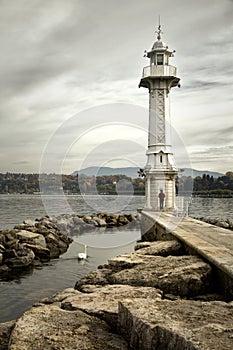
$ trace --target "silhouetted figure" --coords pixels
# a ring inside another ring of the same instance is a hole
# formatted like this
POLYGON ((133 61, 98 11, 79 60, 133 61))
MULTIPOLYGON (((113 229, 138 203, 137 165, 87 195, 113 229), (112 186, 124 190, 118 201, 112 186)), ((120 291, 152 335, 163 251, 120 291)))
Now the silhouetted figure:
POLYGON ((164 203, 165 195, 162 189, 161 189, 158 198, 159 196, 160 208, 161 209, 165 208, 164 207, 164 203))

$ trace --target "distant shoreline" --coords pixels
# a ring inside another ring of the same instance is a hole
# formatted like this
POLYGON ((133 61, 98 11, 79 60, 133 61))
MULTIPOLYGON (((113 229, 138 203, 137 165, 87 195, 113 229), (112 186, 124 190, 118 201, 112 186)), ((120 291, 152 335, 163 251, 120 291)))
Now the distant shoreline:
MULTIPOLYGON (((123 174, 103 176, 90 176, 81 174, 76 176, 72 175, 44 174, 20 174, 12 173, 0 174, 0 193, 3 194, 9 193, 14 194, 38 194, 42 192, 44 194, 89 195, 93 195, 98 194, 102 196, 107 195, 128 195, 141 196, 145 195, 145 177, 132 178, 123 174)), ((185 176, 177 177, 176 182, 176 189, 180 196, 191 196, 225 198, 231 198, 233 195, 233 172, 228 171, 224 176, 216 178, 207 174, 194 178, 185 176)))
MULTIPOLYGON (((15 193, 3 192, 5 193, 0 193, 0 195, 27 195, 44 196, 42 195, 49 196, 64 196, 62 195, 69 196, 120 196, 127 196, 132 195, 132 193, 131 192, 119 193, 67 193, 63 192, 59 193, 53 192, 55 193, 45 193, 37 192, 33 193, 29 192, 27 193, 13 192, 15 193)), ((187 192, 179 194, 178 197, 185 197, 204 198, 233 198, 233 193, 221 193, 221 189, 219 193, 211 193, 211 191, 203 193, 194 193, 196 192, 189 193, 187 192)), ((133 193, 133 197, 134 196, 145 196, 145 193, 133 193)))

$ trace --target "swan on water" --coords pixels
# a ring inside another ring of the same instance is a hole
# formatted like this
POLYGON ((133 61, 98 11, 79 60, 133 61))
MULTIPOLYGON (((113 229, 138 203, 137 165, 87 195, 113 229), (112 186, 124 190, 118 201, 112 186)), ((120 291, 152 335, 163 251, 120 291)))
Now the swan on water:
POLYGON ((87 259, 87 245, 85 245, 84 248, 84 252, 82 253, 78 253, 78 259, 81 260, 87 259))

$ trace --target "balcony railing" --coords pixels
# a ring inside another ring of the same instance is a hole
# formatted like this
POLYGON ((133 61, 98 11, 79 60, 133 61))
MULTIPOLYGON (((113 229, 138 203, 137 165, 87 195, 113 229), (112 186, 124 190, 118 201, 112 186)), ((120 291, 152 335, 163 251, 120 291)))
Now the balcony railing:
POLYGON ((142 78, 144 78, 152 76, 165 76, 163 77, 170 76, 176 76, 176 71, 177 71, 176 67, 169 65, 153 65, 145 67, 144 66, 143 71, 142 78))

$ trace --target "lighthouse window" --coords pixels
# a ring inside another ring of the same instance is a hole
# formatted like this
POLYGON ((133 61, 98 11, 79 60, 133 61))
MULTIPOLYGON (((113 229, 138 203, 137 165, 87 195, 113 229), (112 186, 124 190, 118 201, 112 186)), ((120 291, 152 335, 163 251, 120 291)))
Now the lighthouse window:
POLYGON ((160 155, 160 163, 162 163, 163 159, 162 155, 160 155))
POLYGON ((163 54, 157 54, 157 65, 163 65, 164 64, 163 61, 164 63, 163 54))
POLYGON ((153 65, 154 64, 155 66, 156 62, 156 55, 154 55, 151 57, 151 61, 153 65))

